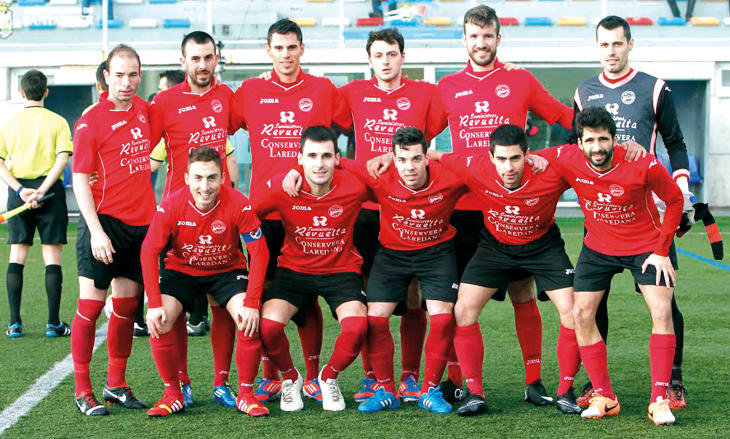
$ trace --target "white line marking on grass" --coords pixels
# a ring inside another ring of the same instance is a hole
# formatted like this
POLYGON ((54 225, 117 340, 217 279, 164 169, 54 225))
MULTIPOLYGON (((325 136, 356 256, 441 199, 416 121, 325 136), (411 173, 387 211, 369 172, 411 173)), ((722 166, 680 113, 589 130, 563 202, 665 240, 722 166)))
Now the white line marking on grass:
MULTIPOLYGON (((0 435, 15 424, 25 415, 46 397, 69 375, 73 373, 73 361, 70 353, 64 359, 56 363, 43 375, 36 380, 25 393, 4 409, 0 415, 0 435)), ((93 352, 106 340, 107 321, 105 322, 96 330, 93 352)))

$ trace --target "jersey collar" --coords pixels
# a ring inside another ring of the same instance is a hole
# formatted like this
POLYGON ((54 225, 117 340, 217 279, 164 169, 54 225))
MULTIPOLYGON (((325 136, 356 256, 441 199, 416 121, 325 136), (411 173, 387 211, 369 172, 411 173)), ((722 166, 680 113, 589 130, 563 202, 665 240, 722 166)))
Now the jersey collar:
POLYGON ((379 86, 378 79, 374 76, 369 80, 370 84, 378 90, 386 94, 391 94, 401 89, 405 86, 411 81, 403 75, 401 77, 401 82, 399 86, 392 90, 387 90, 383 89, 379 86))
POLYGON ((482 80, 490 76, 503 68, 504 64, 500 62, 497 58, 495 58, 494 65, 494 69, 484 72, 476 72, 474 71, 471 59, 467 61, 467 64, 464 70, 466 74, 477 79, 481 81, 482 80))
POLYGON ((182 93, 191 94, 198 96, 203 96, 207 94, 217 88, 220 84, 215 75, 214 74, 212 79, 210 88, 202 93, 198 93, 192 92, 191 88, 188 82, 188 75, 186 74, 185 80, 180 84, 182 93))
POLYGON ((130 106, 127 110, 116 110, 115 104, 108 98, 109 94, 108 90, 101 93, 99 99, 98 105, 102 108, 109 111, 130 111, 134 109, 138 105, 138 101, 139 97, 135 95, 132 98, 132 102, 130 106))
POLYGON ((309 196, 315 199, 321 199, 325 197, 331 193, 335 190, 339 181, 339 173, 337 169, 334 170, 330 190, 326 193, 320 196, 312 194, 311 189, 304 175, 304 170, 300 165, 299 169, 302 174, 302 181, 301 192, 305 193, 309 196))
POLYGON ((295 80, 293 83, 283 83, 273 67, 271 73, 271 80, 274 84, 278 85, 284 89, 287 90, 296 86, 300 84, 305 78, 305 74, 300 65, 299 71, 295 80))
POLYGON ((618 88, 626 84, 632 80, 636 75, 639 72, 632 68, 631 68, 627 74, 619 78, 613 79, 607 77, 603 71, 599 74, 598 78, 602 85, 606 86, 605 87, 613 89, 618 88))

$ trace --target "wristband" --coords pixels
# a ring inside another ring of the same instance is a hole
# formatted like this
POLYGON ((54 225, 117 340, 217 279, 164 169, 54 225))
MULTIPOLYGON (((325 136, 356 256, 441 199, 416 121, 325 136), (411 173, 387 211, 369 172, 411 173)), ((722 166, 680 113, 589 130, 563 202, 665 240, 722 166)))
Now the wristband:
POLYGON ((21 184, 18 189, 15 192, 16 196, 20 197, 20 193, 24 188, 21 184))

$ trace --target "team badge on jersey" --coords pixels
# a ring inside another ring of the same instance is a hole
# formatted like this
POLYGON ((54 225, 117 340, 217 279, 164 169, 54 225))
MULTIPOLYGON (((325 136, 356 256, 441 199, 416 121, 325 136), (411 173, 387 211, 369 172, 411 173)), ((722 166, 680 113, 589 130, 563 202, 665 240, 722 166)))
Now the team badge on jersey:
POLYGON ((410 100, 406 97, 401 97, 396 100, 396 104, 398 108, 399 109, 404 111, 409 109, 411 107, 411 103, 410 100))
POLYGON ((634 102, 636 97, 634 92, 630 90, 622 93, 621 97, 621 101, 626 105, 630 105, 634 102))
POLYGON ((436 193, 438 194, 431 195, 429 198, 429 202, 430 204, 434 204, 439 202, 443 200, 443 194, 441 193, 436 193))
POLYGON ((214 112, 219 113, 223 111, 223 105, 221 101, 217 99, 213 99, 211 102, 211 108, 214 112))
POLYGON ((138 116, 139 121, 142 123, 146 123, 146 119, 144 115, 141 113, 139 113, 138 116))
POLYGON ((525 205, 527 205, 529 207, 533 207, 538 204, 539 200, 539 197, 536 197, 532 198, 525 200, 525 205))
POLYGON ((303 98, 301 99, 300 99, 298 104, 301 111, 306 112, 308 112, 312 110, 313 106, 313 102, 311 99, 307 98, 303 98))
POLYGON ((624 193, 624 188, 621 186, 617 184, 611 184, 609 187, 609 191, 611 195, 615 197, 619 197, 623 195, 624 193))
POLYGON ((509 86, 505 84, 501 84, 496 86, 495 90, 495 94, 500 98, 507 98, 510 94, 511 90, 509 86))
POLYGON ((331 217, 334 218, 340 217, 343 214, 344 210, 343 206, 339 205, 334 205, 329 208, 328 212, 331 217))
POLYGON ((214 220, 211 225, 211 229, 213 233, 220 234, 224 233, 226 229, 226 226, 224 222, 220 220, 214 220))

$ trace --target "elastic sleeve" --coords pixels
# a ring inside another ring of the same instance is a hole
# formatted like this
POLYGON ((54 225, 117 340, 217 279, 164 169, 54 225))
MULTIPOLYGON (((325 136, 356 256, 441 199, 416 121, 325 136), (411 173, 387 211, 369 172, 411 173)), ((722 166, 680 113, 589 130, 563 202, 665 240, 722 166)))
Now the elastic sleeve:
POLYGON ((67 120, 61 119, 58 124, 58 130, 56 135, 55 144, 55 155, 64 152, 71 154, 73 153, 73 144, 71 140, 71 135, 69 126, 67 120))
POLYGON ((671 90, 664 83, 656 109, 657 126, 666 148, 674 175, 682 174, 689 175, 688 169, 689 165, 686 146, 677 117, 671 90))
POLYGON ((673 241, 675 233, 681 221, 684 201, 682 193, 680 189, 664 167, 659 162, 656 158, 652 157, 647 173, 647 177, 649 188, 665 203, 666 207, 659 238, 654 251, 658 256, 667 256, 673 241))
POLYGON ((250 260, 248 285, 244 300, 244 306, 251 308, 260 308, 262 294, 269 258, 268 246, 260 228, 257 228, 258 232, 254 231, 248 233, 258 233, 261 238, 245 243, 250 260))
POLYGON ((155 214, 149 227, 141 248, 140 256, 142 269, 144 287, 148 298, 148 306, 152 308, 162 307, 160 288, 159 285, 159 256, 169 241, 172 231, 170 217, 170 213, 165 209, 169 208, 159 206, 155 214))
POLYGON ((558 123, 567 129, 572 129, 573 121, 573 109, 562 103, 552 96, 534 76, 530 72, 525 72, 529 75, 530 93, 530 99, 529 110, 536 114, 550 124, 558 123))
POLYGON ((92 121, 83 116, 76 124, 74 133, 73 146, 75 154, 72 163, 72 172, 90 174, 96 169, 97 149, 96 141, 92 125, 92 121))

